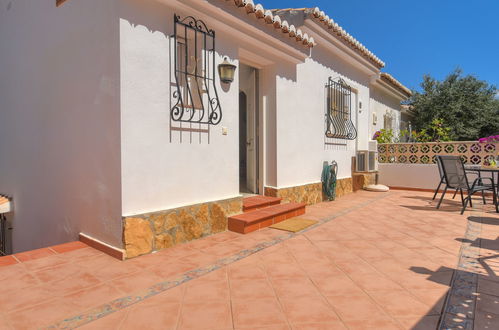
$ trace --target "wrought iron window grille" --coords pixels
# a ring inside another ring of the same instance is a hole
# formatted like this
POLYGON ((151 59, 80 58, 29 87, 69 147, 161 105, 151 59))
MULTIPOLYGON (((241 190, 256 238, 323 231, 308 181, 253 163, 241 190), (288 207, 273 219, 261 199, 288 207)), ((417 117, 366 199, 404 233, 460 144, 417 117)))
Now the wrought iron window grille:
POLYGON ((325 84, 326 94, 326 133, 326 137, 339 139, 354 140, 358 134, 352 119, 352 91, 350 86, 348 86, 344 80, 340 78, 336 81, 330 76, 326 85, 325 84))
POLYGON ((174 86, 172 107, 170 111, 170 116, 172 120, 177 122, 216 125, 222 120, 222 111, 215 83, 215 31, 208 28, 204 22, 191 16, 183 18, 175 14, 174 19, 173 49, 175 86, 174 86))

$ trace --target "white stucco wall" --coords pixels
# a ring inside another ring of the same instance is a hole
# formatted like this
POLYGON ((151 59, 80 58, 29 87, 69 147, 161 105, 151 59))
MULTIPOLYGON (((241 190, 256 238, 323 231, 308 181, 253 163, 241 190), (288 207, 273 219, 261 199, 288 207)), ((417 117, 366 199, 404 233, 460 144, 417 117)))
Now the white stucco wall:
MULTIPOLYGON (((180 10, 171 8, 166 4, 150 1, 125 0, 121 2, 120 10, 121 54, 122 153, 123 215, 129 215, 238 196, 239 192, 238 115, 238 74, 231 85, 221 86, 218 77, 216 83, 223 114, 220 125, 210 127, 209 144, 206 133, 202 133, 202 141, 199 143, 199 133, 192 133, 192 143, 188 132, 170 131, 170 98, 169 35, 173 34, 173 12, 183 17, 189 15, 180 10), (222 135, 222 127, 228 128, 228 135, 222 135), (170 132, 173 138, 170 143, 170 132)), ((217 65, 223 61, 221 54, 237 62, 237 50, 234 46, 234 42, 221 31, 217 31, 217 65)), ((211 22, 207 20, 206 23, 209 27, 211 22)))
POLYGON ((364 101, 363 111, 358 111, 358 99, 369 100, 368 75, 360 72, 351 65, 340 60, 317 45, 312 51, 312 56, 303 63, 295 67, 281 67, 278 72, 277 85, 277 176, 278 187, 285 187, 316 182, 320 181, 323 162, 335 160, 339 167, 338 178, 344 178, 351 177, 351 170, 352 158, 355 154, 357 142, 360 148, 367 148, 368 135, 366 131, 368 126, 368 116, 367 105, 364 101), (358 133, 357 141, 353 140, 325 139, 325 86, 329 77, 342 77, 356 92, 352 97, 352 118, 358 133), (326 144, 326 140, 329 142, 346 143, 342 146, 326 144))
POLYGON ((373 115, 371 114, 369 119, 370 127, 370 136, 372 137, 376 131, 384 128, 384 117, 386 113, 391 113, 393 117, 392 122, 392 127, 395 137, 397 138, 400 131, 401 105, 400 106, 401 99, 397 98, 380 87, 372 86, 370 94, 370 102, 371 112, 376 114, 377 118, 377 122, 375 124, 373 121, 373 115))
POLYGON ((57 9, 54 0, 19 0, 15 1, 0 1, 0 192, 14 197, 15 212, 12 217, 13 252, 17 252, 77 240, 80 231, 115 246, 121 246, 120 134, 119 117, 119 36, 116 0, 69 1, 57 9))
POLYGON ((379 171, 378 182, 385 185, 395 187, 417 188, 420 189, 436 189, 440 179, 438 169, 435 164, 430 165, 428 164, 379 164, 379 171))

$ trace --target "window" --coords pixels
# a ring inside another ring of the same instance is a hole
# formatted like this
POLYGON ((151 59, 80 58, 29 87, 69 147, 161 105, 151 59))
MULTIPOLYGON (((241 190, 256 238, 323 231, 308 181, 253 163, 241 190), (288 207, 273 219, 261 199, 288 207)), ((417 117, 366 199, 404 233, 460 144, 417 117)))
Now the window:
POLYGON ((384 116, 384 128, 385 130, 389 130, 393 129, 393 114, 390 112, 392 111, 387 110, 384 116))
POLYGON ((351 118, 352 104, 352 92, 350 87, 341 79, 336 82, 330 77, 326 86, 326 114, 327 122, 326 137, 352 140, 356 138, 357 132, 351 118))
POLYGON ((207 28, 205 23, 190 16, 182 19, 175 14, 174 19, 174 48, 173 52, 174 62, 175 90, 173 94, 174 104, 171 110, 171 117, 173 121, 216 125, 221 121, 222 113, 215 84, 215 32, 207 28))

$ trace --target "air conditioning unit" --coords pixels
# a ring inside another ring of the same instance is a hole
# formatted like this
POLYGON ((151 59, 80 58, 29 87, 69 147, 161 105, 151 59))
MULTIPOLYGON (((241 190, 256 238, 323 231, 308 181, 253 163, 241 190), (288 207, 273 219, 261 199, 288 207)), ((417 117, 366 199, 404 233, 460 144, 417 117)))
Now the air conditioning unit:
POLYGON ((356 172, 373 172, 378 170, 378 160, 377 141, 369 141, 368 150, 361 150, 357 152, 356 159, 356 172))

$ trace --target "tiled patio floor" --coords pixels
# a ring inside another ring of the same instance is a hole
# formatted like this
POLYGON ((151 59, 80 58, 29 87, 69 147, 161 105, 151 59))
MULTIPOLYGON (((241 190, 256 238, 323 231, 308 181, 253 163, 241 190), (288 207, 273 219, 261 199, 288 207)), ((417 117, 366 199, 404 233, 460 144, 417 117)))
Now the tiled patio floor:
POLYGON ((0 329, 69 328, 80 326, 85 329, 415 329, 435 329, 445 303, 445 318, 465 328, 486 329, 499 328, 499 264, 499 216, 477 202, 473 204, 480 208, 460 216, 458 201, 449 201, 438 211, 434 209, 430 194, 404 191, 393 191, 388 193, 360 192, 348 195, 336 201, 307 207, 305 218, 320 220, 318 225, 296 235, 268 228, 246 235, 226 232, 154 254, 121 262, 91 248, 84 248, 0 267, 0 279, 3 285, 0 297, 0 329), (446 297, 452 283, 450 299, 446 303, 446 297))

